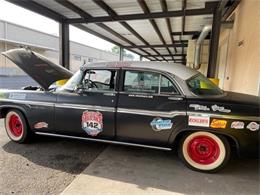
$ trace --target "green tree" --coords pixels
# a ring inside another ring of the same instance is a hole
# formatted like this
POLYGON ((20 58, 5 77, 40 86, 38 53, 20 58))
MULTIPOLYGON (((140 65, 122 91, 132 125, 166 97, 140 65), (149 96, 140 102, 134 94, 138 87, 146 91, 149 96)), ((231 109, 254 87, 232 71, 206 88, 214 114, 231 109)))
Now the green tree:
MULTIPOLYGON (((128 53, 127 54, 125 50, 123 50, 123 57, 127 57, 128 59, 133 60, 134 58, 134 56, 132 54, 128 53)), ((113 52, 111 53, 119 54, 120 50, 120 47, 118 46, 113 46, 111 50, 113 52)))

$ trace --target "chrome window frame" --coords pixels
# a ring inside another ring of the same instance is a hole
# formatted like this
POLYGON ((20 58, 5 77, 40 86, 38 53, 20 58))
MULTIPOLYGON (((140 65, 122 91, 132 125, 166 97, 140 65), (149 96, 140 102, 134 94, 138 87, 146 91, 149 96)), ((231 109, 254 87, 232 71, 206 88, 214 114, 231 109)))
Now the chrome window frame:
MULTIPOLYGON (((84 73, 79 83, 82 83, 82 81, 86 74, 86 71, 91 70, 113 70, 117 72, 119 69, 120 71, 120 68, 106 67, 97 67, 99 68, 92 67, 86 68, 88 67, 84 68, 84 70, 80 70, 84 72, 84 73)), ((118 85, 117 80, 118 74, 115 75, 116 79, 115 85, 113 90, 97 90, 95 91, 87 90, 86 93, 115 93, 119 92, 117 90, 118 85)))
MULTIPOLYGON (((179 97, 181 96, 185 96, 185 94, 183 90, 179 84, 173 77, 174 75, 170 73, 147 68, 140 68, 132 67, 134 68, 128 67, 122 67, 124 68, 120 68, 124 71, 128 71, 126 70, 133 71, 140 71, 147 72, 158 73, 160 76, 161 79, 162 74, 164 76, 171 81, 176 88, 179 93, 177 94, 161 94, 160 91, 160 86, 161 80, 159 80, 159 86, 158 93, 154 93, 136 92, 126 92, 121 90, 123 89, 119 89, 119 93, 122 94, 129 94, 146 95, 155 96, 170 97, 175 96, 179 97)), ((124 85, 124 83, 121 84, 124 85)))

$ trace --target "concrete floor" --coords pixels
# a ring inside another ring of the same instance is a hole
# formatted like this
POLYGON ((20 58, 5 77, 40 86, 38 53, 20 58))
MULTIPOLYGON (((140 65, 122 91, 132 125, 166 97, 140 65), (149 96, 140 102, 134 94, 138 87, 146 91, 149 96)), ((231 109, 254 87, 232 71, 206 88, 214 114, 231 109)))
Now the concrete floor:
POLYGON ((107 147, 103 144, 97 143, 43 137, 36 140, 31 144, 23 145, 10 142, 5 133, 3 126, 3 120, 0 120, 0 194, 59 194, 62 192, 66 195, 77 194, 104 195, 111 194, 115 195, 130 194, 158 194, 162 195, 167 194, 260 194, 259 183, 259 165, 260 161, 253 159, 241 159, 233 158, 227 167, 217 174, 207 174, 191 171, 182 164, 175 153, 147 149, 113 145, 107 147))
POLYGON ((174 194, 247 194, 259 194, 259 160, 244 159, 244 160, 233 159, 227 167, 219 173, 215 174, 205 174, 189 170, 181 163, 175 154, 167 152, 121 146, 110 146, 102 152, 70 185, 61 195, 82 194, 100 195, 107 194, 115 195, 130 194, 134 195, 157 194, 163 195, 174 194))
POLYGON ((0 121, 0 194, 33 194, 31 195, 59 194, 72 182, 76 175, 80 174, 104 149, 107 145, 90 142, 85 142, 72 140, 42 137, 37 138, 35 141, 29 144, 18 144, 10 141, 6 134, 3 124, 2 118, 0 121))

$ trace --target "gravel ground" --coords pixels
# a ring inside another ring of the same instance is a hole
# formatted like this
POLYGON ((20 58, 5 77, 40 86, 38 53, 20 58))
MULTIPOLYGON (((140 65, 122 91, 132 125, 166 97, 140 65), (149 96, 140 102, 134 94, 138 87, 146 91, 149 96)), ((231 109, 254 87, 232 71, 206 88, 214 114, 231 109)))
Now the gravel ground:
POLYGON ((59 194, 72 182, 76 175, 80 173, 103 151, 106 146, 105 144, 72 140, 43 137, 37 137, 33 143, 27 144, 18 144, 10 141, 7 136, 3 124, 2 118, 0 121, 0 194, 31 194, 35 195, 46 194, 59 194))

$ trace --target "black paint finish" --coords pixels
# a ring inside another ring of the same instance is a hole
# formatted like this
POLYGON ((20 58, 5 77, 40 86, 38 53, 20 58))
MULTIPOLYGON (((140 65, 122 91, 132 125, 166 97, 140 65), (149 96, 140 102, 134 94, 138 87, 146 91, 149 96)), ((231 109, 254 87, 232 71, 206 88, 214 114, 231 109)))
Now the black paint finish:
POLYGON ((244 119, 243 117, 253 117, 259 119, 260 106, 259 97, 229 92, 225 93, 220 96, 191 96, 187 97, 183 95, 165 95, 126 93, 122 92, 123 71, 118 71, 116 82, 116 91, 110 91, 99 92, 91 91, 82 93, 62 91, 57 92, 45 91, 15 90, 0 90, 0 117, 3 117, 7 110, 12 108, 19 109, 26 117, 32 131, 55 133, 66 135, 72 135, 89 138, 117 141, 171 148, 179 134, 188 131, 209 131, 218 134, 222 134, 230 138, 238 149, 240 155, 247 156, 259 156, 259 144, 260 130, 252 131, 246 128, 250 122, 255 122, 259 124, 259 120, 244 119), (81 118, 84 111, 98 111, 102 113, 104 126, 102 132, 94 137, 90 136, 82 129, 81 118), (210 123, 214 119, 220 119, 228 121, 225 129, 217 128, 188 126, 188 118, 190 113, 203 113, 209 116, 216 115, 210 118, 210 123), (151 123, 154 119, 159 117, 163 120, 169 120, 173 123, 172 128, 157 131, 152 128, 151 123), (238 120, 246 124, 244 129, 231 129, 231 123, 238 120), (211 110, 212 105, 222 106, 232 111, 227 113, 211 110), (197 104, 207 106, 210 110, 206 111, 200 110, 196 110, 189 104, 197 104), (39 122, 44 122, 48 123, 48 128, 36 129, 33 127, 39 122), (160 116, 160 113, 177 113, 176 116, 160 116), (241 119, 232 119, 232 117, 242 117, 241 119), (229 118, 221 118, 225 117, 229 116, 229 118))

